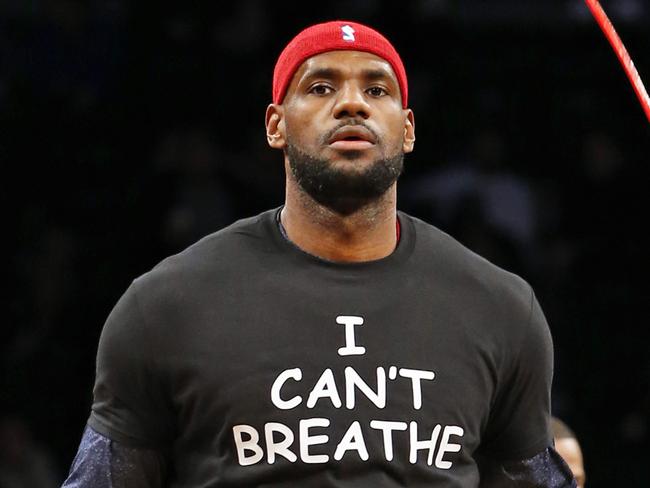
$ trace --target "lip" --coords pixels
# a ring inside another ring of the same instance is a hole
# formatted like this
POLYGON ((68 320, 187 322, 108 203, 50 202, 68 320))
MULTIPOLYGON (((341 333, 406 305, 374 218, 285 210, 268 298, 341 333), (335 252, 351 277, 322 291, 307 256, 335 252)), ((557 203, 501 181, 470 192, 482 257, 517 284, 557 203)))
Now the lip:
POLYGON ((373 133, 368 129, 359 125, 353 126, 345 126, 335 131, 328 142, 330 147, 341 150, 361 150, 370 148, 375 145, 376 139, 373 133))
POLYGON ((361 150, 370 148, 374 146, 372 142, 364 140, 338 140, 329 144, 329 146, 335 149, 344 150, 361 150))

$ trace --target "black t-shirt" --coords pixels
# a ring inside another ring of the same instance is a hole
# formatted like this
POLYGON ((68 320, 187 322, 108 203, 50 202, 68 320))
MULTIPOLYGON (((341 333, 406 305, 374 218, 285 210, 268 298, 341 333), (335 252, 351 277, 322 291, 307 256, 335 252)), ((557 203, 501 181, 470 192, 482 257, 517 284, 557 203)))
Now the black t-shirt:
POLYGON ((331 263, 303 252, 282 236, 276 220, 278 209, 236 223, 207 237, 135 280, 110 314, 100 339, 90 427, 124 444, 161 449, 170 459, 169 487, 269 487, 292 486, 327 487, 478 487, 478 459, 501 461, 529 458, 550 445, 548 421, 553 349, 548 327, 529 284, 474 254, 436 228, 400 212, 401 236, 397 249, 385 259, 361 263, 331 263))

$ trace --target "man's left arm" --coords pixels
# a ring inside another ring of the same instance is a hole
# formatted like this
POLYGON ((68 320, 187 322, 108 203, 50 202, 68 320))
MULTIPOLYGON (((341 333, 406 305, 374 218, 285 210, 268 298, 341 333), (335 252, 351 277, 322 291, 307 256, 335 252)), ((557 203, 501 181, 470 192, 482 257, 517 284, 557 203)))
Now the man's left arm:
POLYGON ((504 463, 501 467, 503 478, 509 481, 513 487, 524 488, 577 488, 577 484, 568 466, 565 462, 553 447, 549 447, 540 453, 528 459, 504 463))
POLYGON ((568 488, 576 485, 569 468, 553 447, 550 429, 550 396, 553 371, 553 345, 548 324, 531 288, 526 317, 520 338, 513 348, 514 353, 507 377, 503 379, 500 391, 493 406, 493 412, 484 443, 480 448, 482 460, 481 487, 558 488, 568 488))

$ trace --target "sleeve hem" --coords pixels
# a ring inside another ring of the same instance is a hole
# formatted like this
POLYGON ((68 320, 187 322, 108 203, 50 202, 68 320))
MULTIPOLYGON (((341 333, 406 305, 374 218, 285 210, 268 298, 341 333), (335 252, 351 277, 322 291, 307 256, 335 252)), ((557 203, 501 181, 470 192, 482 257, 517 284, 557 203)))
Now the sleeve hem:
POLYGON ((123 432, 113 426, 109 425, 98 417, 93 411, 90 416, 87 423, 90 428, 113 441, 119 442, 127 446, 154 449, 158 449, 160 446, 152 442, 143 440, 123 432))
POLYGON ((491 457, 495 458, 502 462, 511 462, 529 459, 545 450, 547 448, 552 446, 552 441, 546 435, 528 446, 513 452, 514 453, 506 452, 491 452, 491 457))

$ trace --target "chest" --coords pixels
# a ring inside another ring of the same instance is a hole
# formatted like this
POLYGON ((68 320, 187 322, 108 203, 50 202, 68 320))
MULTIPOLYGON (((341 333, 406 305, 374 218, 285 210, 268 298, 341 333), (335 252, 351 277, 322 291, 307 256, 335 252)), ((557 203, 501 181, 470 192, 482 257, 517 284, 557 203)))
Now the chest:
POLYGON ((396 292, 393 284, 363 287, 345 283, 330 286, 302 281, 302 287, 264 283, 203 299, 198 306, 184 311, 174 339, 168 346, 167 361, 170 378, 170 389, 182 442, 218 452, 240 467, 293 463, 309 465, 376 461, 381 463, 424 464, 443 470, 469 461, 487 421, 496 381, 493 344, 487 343, 475 332, 491 326, 489 317, 482 308, 450 299, 444 293, 406 282, 396 292))

